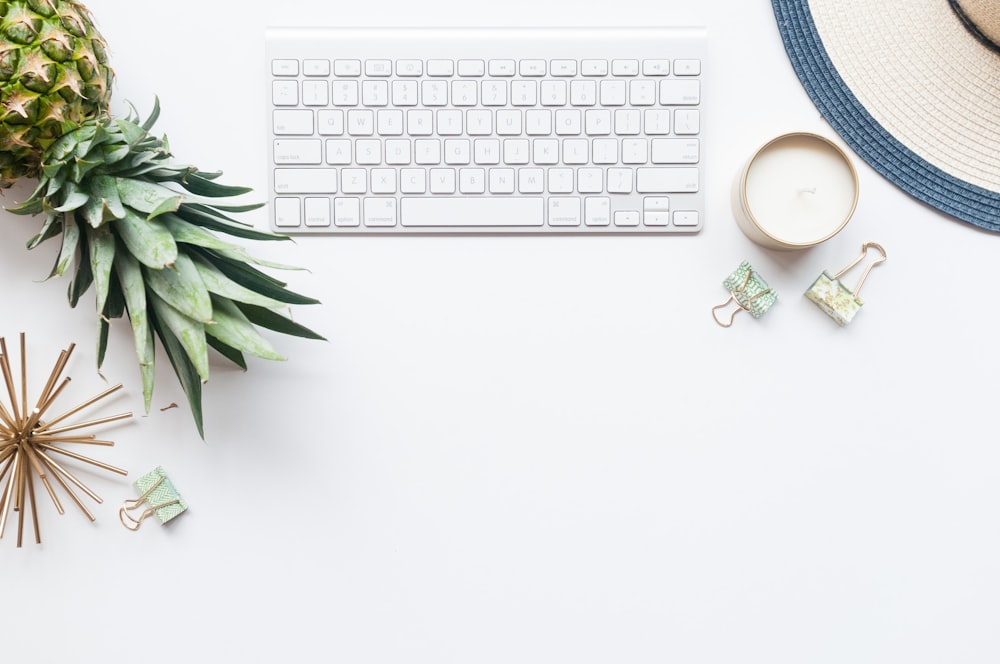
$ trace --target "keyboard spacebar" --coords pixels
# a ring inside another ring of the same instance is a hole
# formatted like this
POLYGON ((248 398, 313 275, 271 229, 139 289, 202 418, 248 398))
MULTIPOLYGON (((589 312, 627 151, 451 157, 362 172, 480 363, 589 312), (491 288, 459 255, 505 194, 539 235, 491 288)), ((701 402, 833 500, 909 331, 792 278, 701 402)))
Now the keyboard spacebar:
POLYGON ((481 198, 465 197, 441 198, 420 197, 414 198, 403 198, 401 202, 400 219, 402 227, 445 227, 454 228, 473 227, 478 228, 501 227, 539 227, 544 225, 544 212, 543 197, 506 197, 494 196, 481 198))

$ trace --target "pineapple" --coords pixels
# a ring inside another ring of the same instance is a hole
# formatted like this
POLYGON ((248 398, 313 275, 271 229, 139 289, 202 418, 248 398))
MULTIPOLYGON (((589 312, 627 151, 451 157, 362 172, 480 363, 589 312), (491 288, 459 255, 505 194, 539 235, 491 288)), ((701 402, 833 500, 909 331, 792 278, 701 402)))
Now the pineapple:
POLYGON ((209 377, 209 347, 246 370, 245 353, 268 359, 282 359, 257 327, 315 340, 322 337, 280 313, 289 305, 318 303, 313 299, 293 292, 258 268, 289 268, 253 258, 243 247, 221 236, 260 241, 284 240, 288 237, 260 231, 230 215, 258 208, 261 204, 239 205, 227 200, 251 191, 247 188, 222 185, 216 181, 220 173, 208 173, 174 161, 165 140, 150 133, 159 113, 158 102, 145 122, 133 111, 125 118, 113 118, 107 110, 112 73, 107 64, 104 45, 83 5, 71 0, 0 0, 0 68, 3 115, 0 119, 0 185, 7 186, 19 177, 36 177, 39 184, 29 198, 9 211, 19 214, 44 216, 40 231, 27 243, 29 249, 58 236, 62 243, 49 277, 71 274, 67 297, 73 308, 93 285, 99 325, 97 358, 99 367, 105 357, 111 320, 127 315, 131 324, 147 413, 153 392, 155 342, 158 338, 187 396, 199 434, 204 437, 201 389, 209 377))
POLYGON ((0 0, 0 93, 2 100, 0 111, 0 187, 7 187, 20 177, 36 177, 43 151, 70 127, 107 110, 110 99, 113 74, 108 64, 105 42, 96 29, 86 8, 71 0, 40 0, 8 1, 0 0))

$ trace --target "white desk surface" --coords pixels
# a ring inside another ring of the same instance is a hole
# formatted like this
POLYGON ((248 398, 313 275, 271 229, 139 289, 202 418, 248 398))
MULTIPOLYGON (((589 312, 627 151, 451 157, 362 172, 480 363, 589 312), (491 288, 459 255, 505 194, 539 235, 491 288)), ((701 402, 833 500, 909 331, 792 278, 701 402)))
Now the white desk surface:
MULTIPOLYGON (((288 362, 253 361, 246 375, 218 360, 205 390, 206 442, 199 439, 167 361, 161 357, 152 413, 105 429, 118 446, 94 455, 131 471, 128 478, 83 469, 80 474, 104 499, 90 524, 71 504, 61 518, 42 495, 42 543, 17 549, 11 528, 0 543, 0 659, 6 662, 134 662, 553 663, 662 662, 728 664, 996 662, 1000 657, 1000 449, 997 432, 996 269, 1000 240, 915 203, 857 159, 862 194, 856 216, 843 234, 800 254, 764 251, 743 236, 732 220, 728 189, 742 163, 765 139, 796 129, 833 136, 793 75, 766 0, 572 2, 334 2, 222 3, 188 0, 155 3, 91 0, 117 70, 116 109, 130 100, 145 114, 158 94, 164 110, 158 126, 181 161, 226 172, 225 181, 266 189, 263 36, 265 25, 483 25, 704 24, 711 30, 706 111, 707 221, 698 237, 528 237, 314 238, 257 249, 260 254, 310 269, 288 275, 292 287, 322 299, 322 306, 294 308, 295 318, 327 335, 328 343, 272 336, 288 362), (842 330, 800 295, 823 269, 846 265, 867 239, 882 242, 890 257, 864 285, 865 307, 851 326, 842 330), (161 464, 191 507, 167 528, 152 522, 133 534, 118 524, 117 511, 136 477, 161 464), (709 309, 727 297, 720 281, 745 257, 779 290, 780 302, 758 322, 743 313, 729 330, 714 324, 709 309)), ((39 222, 2 213, 5 238, 0 274, 5 290, 3 336, 27 332, 32 365, 40 373, 70 341, 78 344, 69 368, 79 400, 105 387, 95 370, 93 295, 72 311, 65 301, 66 280, 45 281, 56 247, 23 249, 39 222)), ((114 326, 104 374, 127 387, 99 412, 143 409, 127 322, 114 326)), ((25 194, 21 187, 3 196, 7 205, 25 194)), ((265 211, 248 218, 264 227, 265 211)))

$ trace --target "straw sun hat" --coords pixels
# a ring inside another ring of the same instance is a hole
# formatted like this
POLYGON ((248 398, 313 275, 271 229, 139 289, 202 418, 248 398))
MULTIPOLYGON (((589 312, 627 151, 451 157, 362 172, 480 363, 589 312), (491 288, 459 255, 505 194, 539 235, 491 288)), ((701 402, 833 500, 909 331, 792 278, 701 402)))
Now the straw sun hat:
POLYGON ((831 126, 863 160, 910 195, 954 217, 991 231, 1000 231, 1000 0, 772 0, 778 26, 792 64, 810 97, 831 126))

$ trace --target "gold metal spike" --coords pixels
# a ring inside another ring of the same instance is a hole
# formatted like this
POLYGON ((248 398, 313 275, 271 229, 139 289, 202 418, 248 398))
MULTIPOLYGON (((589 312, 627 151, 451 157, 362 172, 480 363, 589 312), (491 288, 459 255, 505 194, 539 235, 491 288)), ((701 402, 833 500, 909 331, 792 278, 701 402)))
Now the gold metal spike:
POLYGON ((2 538, 12 512, 17 514, 17 547, 22 546, 26 512, 30 512, 36 543, 41 544, 34 481, 40 480, 58 512, 63 515, 64 509, 52 482, 53 478, 89 520, 94 521, 94 517, 71 487, 72 485, 99 504, 102 499, 62 465, 53 459, 52 453, 121 475, 128 475, 126 471, 66 449, 63 445, 74 444, 112 446, 113 442, 98 440, 91 434, 59 435, 72 431, 132 417, 131 412, 74 423, 64 423, 68 418, 100 401, 121 388, 120 384, 84 401, 48 421, 45 415, 71 379, 61 377, 75 345, 71 345, 61 352, 33 406, 28 399, 25 335, 20 333, 20 385, 16 386, 5 339, 0 336, 0 372, 4 381, 0 391, 0 538, 2 538))

